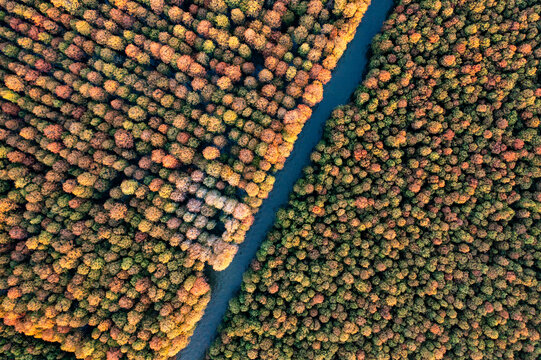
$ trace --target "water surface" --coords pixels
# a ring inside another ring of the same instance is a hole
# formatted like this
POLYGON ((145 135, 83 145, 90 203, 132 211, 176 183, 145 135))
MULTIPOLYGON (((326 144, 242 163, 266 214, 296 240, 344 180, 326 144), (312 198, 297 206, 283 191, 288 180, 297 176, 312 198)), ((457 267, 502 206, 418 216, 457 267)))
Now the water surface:
POLYGON ((212 291, 212 297, 203 317, 198 324, 188 346, 179 353, 176 360, 202 360, 217 334, 218 328, 225 314, 230 299, 238 293, 242 282, 242 277, 274 222, 277 210, 285 205, 296 181, 301 177, 303 168, 309 164, 311 152, 322 136, 324 125, 331 113, 337 106, 347 103, 351 95, 362 79, 366 68, 372 38, 378 33, 393 3, 393 0, 373 0, 356 31, 355 38, 351 41, 333 73, 331 81, 325 86, 323 100, 314 110, 312 115, 305 125, 295 144, 293 151, 286 161, 283 169, 277 173, 274 187, 255 216, 255 220, 237 254, 228 268, 220 272, 208 270, 208 274, 212 291))

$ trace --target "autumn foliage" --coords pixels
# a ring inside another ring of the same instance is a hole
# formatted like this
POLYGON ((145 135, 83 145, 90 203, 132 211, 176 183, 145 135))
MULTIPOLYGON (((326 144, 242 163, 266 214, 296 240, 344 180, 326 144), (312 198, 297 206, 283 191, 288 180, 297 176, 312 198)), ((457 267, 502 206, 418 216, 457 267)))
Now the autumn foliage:
POLYGON ((466 1, 400 0, 373 44, 368 74, 349 104, 335 110, 327 123, 324 138, 312 154, 312 162, 296 185, 288 206, 279 212, 276 223, 246 274, 240 294, 232 300, 218 339, 209 351, 208 359, 319 359, 361 360, 366 359, 539 359, 541 355, 541 314, 539 270, 541 255, 541 87, 539 75, 541 52, 539 31, 541 7, 538 1, 466 1))
POLYGON ((47 342, 17 333, 13 328, 0 323, 0 352, 5 359, 48 360, 74 360, 76 359, 73 354, 60 350, 56 344, 47 342))
POLYGON ((214 0, 210 1, 114 0, 103 2, 91 0, 0 0, 0 317, 9 328, 40 341, 59 343, 60 349, 80 359, 132 359, 157 360, 169 358, 185 347, 209 300, 210 287, 202 272, 206 265, 220 271, 228 266, 254 219, 253 215, 274 186, 273 174, 282 167, 314 105, 321 100, 323 87, 366 10, 368 0, 339 1, 325 6, 319 1, 214 0))

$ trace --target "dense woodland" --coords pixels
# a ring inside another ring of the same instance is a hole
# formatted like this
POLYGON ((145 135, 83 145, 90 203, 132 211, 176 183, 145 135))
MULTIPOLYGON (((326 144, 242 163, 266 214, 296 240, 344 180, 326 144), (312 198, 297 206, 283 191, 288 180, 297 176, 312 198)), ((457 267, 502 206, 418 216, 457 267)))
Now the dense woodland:
POLYGON ((7 326, 0 322, 0 352, 2 359, 13 360, 15 359, 20 360, 74 360, 76 359, 74 355, 60 350, 57 344, 52 343, 31 337, 25 336, 15 331, 13 327, 7 326))
POLYGON ((474 1, 400 0, 375 41, 368 73, 349 104, 335 110, 327 123, 324 137, 312 154, 312 162, 295 187, 288 206, 278 213, 276 223, 245 275, 240 295, 232 300, 222 329, 208 356, 210 360, 279 359, 357 360, 370 359, 540 359, 541 306, 539 296, 541 289, 541 143, 540 22, 541 5, 538 1, 490 0, 474 1))
POLYGON ((282 167, 313 106, 321 100, 323 88, 367 8, 368 0, 319 1, 204 0, 112 0, 107 2, 92 0, 0 0, 0 316, 4 334, 19 333, 10 351, 13 359, 27 359, 17 344, 35 349, 39 360, 56 355, 46 341, 82 360, 164 360, 185 347, 209 300, 210 287, 202 272, 205 265, 220 271, 229 265, 253 220, 253 215, 274 184, 273 174, 282 167))

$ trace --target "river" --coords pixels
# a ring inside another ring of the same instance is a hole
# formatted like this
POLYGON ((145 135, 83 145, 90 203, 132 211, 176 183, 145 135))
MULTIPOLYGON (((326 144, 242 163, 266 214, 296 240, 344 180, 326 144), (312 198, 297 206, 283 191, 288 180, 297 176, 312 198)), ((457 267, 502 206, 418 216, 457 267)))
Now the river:
POLYGON ((282 170, 277 173, 274 187, 256 215, 255 220, 237 254, 228 268, 220 272, 210 270, 207 274, 212 288, 212 296, 204 315, 198 324, 188 346, 177 355, 177 360, 203 360, 207 350, 216 337, 218 328, 226 312, 230 299, 238 293, 242 282, 242 277, 274 222, 276 211, 286 205, 295 183, 302 175, 302 169, 309 164, 311 152, 322 136, 324 125, 331 113, 337 106, 347 103, 355 89, 361 81, 366 69, 372 38, 378 33, 392 6, 394 0, 373 0, 357 29, 355 38, 351 41, 333 73, 331 81, 325 86, 323 100, 314 110, 312 116, 306 123, 296 142, 293 150, 282 170))

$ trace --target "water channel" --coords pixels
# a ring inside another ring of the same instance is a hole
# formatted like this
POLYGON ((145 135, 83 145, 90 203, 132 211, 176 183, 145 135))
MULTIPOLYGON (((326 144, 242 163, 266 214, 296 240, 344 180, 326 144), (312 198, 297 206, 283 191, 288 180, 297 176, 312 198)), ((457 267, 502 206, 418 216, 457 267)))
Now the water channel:
POLYGON ((242 277, 274 222, 276 211, 286 205, 290 194, 296 181, 301 177, 303 168, 309 164, 311 152, 322 136, 323 128, 333 109, 340 105, 347 103, 351 95, 364 76, 370 50, 370 46, 372 39, 379 31, 393 4, 393 0, 373 0, 357 29, 354 39, 351 41, 333 73, 331 81, 325 86, 323 100, 314 110, 312 115, 305 125, 295 144, 294 148, 283 168, 276 176, 274 187, 256 215, 255 220, 237 254, 228 268, 221 272, 209 271, 208 275, 212 290, 212 297, 204 315, 198 324, 192 337, 189 345, 178 354, 177 360, 203 360, 207 350, 216 337, 219 326, 226 312, 230 299, 238 293, 242 282, 242 277))

